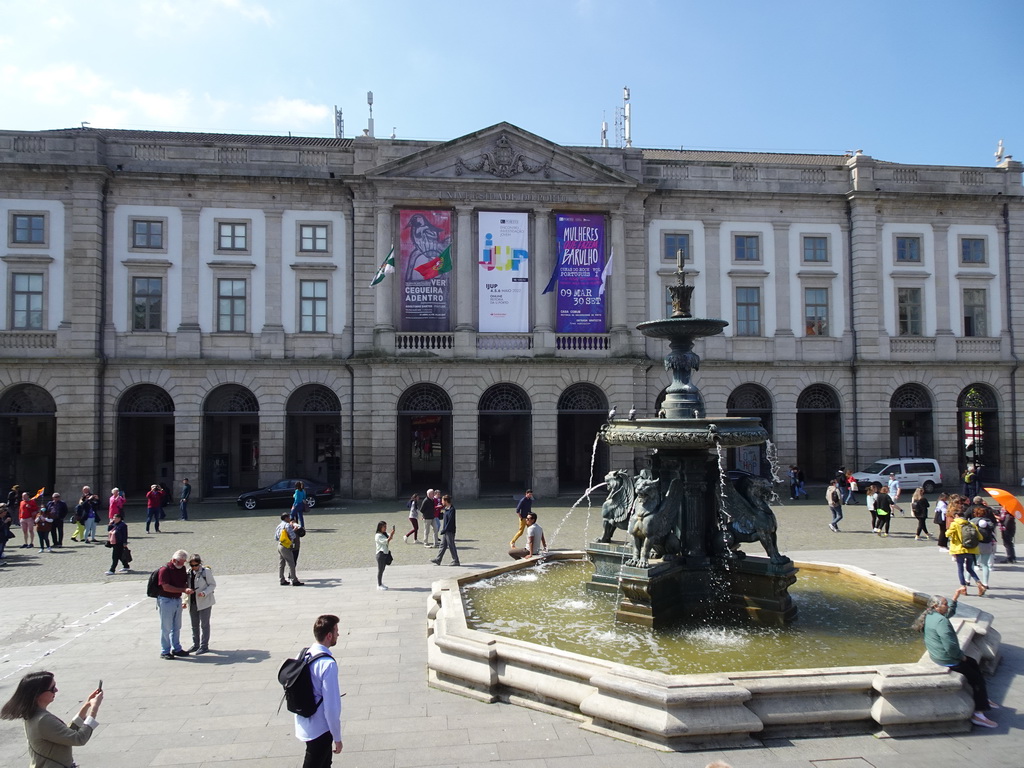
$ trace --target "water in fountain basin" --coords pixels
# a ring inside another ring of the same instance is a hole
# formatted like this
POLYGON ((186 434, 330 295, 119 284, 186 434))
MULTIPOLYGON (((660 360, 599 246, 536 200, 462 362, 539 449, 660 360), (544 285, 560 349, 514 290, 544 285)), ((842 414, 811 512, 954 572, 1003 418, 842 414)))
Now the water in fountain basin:
POLYGON ((913 663, 922 653, 920 635, 908 628, 921 609, 911 603, 865 590, 864 585, 833 574, 805 570, 791 592, 799 608, 798 620, 787 629, 767 628, 724 618, 714 624, 679 624, 668 629, 653 631, 639 626, 614 622, 614 608, 619 596, 583 590, 593 566, 588 562, 546 564, 543 578, 533 579, 527 570, 510 573, 463 587, 468 616, 473 628, 643 668, 674 674, 866 665, 883 659, 888 663, 913 663))

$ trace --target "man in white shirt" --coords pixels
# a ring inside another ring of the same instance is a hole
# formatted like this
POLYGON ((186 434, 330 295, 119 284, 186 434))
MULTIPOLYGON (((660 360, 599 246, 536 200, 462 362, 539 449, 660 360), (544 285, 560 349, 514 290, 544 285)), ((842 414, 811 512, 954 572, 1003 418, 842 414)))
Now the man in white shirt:
POLYGON ((537 523, 537 517, 531 510, 524 519, 527 524, 526 532, 527 544, 526 548, 510 548, 509 555, 514 559, 520 559, 539 556, 547 552, 547 548, 546 539, 543 530, 537 523))
POLYGON ((343 748, 341 726, 341 702, 338 679, 338 667, 330 649, 338 643, 340 618, 333 615, 320 615, 314 624, 313 633, 317 642, 310 646, 307 652, 310 657, 322 654, 327 655, 312 662, 309 668, 315 697, 320 703, 315 713, 309 718, 295 715, 296 737, 307 744, 303 768, 329 768, 332 764, 332 754, 340 754, 343 748))
POLYGON ((901 493, 901 487, 898 479, 895 474, 891 473, 890 472, 888 484, 888 493, 891 498, 893 510, 897 512, 902 516, 905 516, 905 513, 901 507, 896 503, 901 493))

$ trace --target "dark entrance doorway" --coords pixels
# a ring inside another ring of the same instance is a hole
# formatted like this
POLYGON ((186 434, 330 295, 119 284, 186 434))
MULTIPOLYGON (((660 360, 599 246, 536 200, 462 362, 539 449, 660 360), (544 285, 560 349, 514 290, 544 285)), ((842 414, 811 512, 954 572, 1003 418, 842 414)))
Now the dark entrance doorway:
POLYGON ((532 481, 532 407, 526 392, 514 384, 497 384, 488 389, 479 400, 479 418, 478 467, 480 482, 480 494, 488 495, 521 493, 531 487, 532 481))
MULTIPOLYGON (((7 492, 15 483, 32 495, 41 487, 52 494, 55 482, 56 408, 52 396, 43 388, 30 384, 23 384, 11 388, 0 397, 0 488, 7 492)), ((16 525, 18 510, 11 510, 16 525)), ((92 445, 91 438, 87 445, 92 445)))
POLYGON ((999 439, 999 415, 998 402, 994 391, 987 385, 976 383, 964 389, 958 399, 958 429, 959 435, 958 446, 959 466, 958 471, 962 474, 968 465, 975 465, 978 469, 978 478, 981 483, 995 483, 1001 481, 999 439))
POLYGON ((607 419, 608 401, 602 390, 593 384, 579 383, 565 389, 558 400, 558 471, 559 491, 563 493, 584 491, 593 484, 601 482, 608 469, 608 449, 606 445, 598 441, 595 449, 595 442, 598 432, 607 419))
POLYGON ((834 390, 824 384, 816 384, 808 387, 801 393, 797 401, 797 462, 808 480, 822 481, 831 479, 842 464, 842 449, 841 418, 838 397, 834 390))
MULTIPOLYGON (((773 434, 773 406, 770 394, 763 386, 750 383, 737 387, 730 395, 727 401, 727 417, 758 417, 771 440, 773 434)), ((772 469, 767 457, 768 445, 738 447, 729 451, 728 462, 730 469, 738 469, 763 477, 772 477, 772 469)))
POLYGON ((114 484, 130 498, 137 498, 148 490, 152 484, 164 483, 170 488, 174 488, 174 452, 175 444, 173 399, 163 388, 154 385, 142 384, 128 389, 122 396, 118 405, 117 456, 114 484))
POLYGON ((340 401, 336 394, 324 385, 310 384, 298 388, 288 400, 286 411, 285 465, 287 477, 302 478, 330 484, 337 490, 341 478, 340 401))
POLYGON ((203 465, 204 470, 203 487, 206 495, 230 495, 243 490, 252 490, 259 487, 259 406, 254 394, 247 388, 229 383, 214 389, 207 398, 204 408, 203 465))
POLYGON ((934 457, 933 438, 932 402, 929 393, 919 384, 907 384, 898 388, 893 394, 890 404, 890 455, 894 457, 934 457))
POLYGON ((451 489, 452 465, 451 457, 452 403, 446 392, 435 384, 423 383, 411 387, 404 392, 399 400, 396 443, 397 449, 397 479, 400 493, 404 496, 418 493, 422 496, 427 488, 451 489))

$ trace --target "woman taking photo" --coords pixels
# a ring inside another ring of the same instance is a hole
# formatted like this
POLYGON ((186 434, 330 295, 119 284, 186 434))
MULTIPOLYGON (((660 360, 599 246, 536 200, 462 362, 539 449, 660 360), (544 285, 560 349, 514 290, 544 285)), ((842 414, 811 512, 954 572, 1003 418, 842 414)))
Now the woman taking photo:
POLYGON ((382 582, 383 573, 387 565, 391 563, 393 558, 389 550, 389 545, 395 534, 395 526, 391 527, 390 535, 387 532, 387 526, 386 522, 382 520, 377 525, 375 535, 375 542, 376 550, 378 590, 387 590, 387 588, 382 582))
POLYGON ((55 715, 47 711, 48 706, 53 702, 58 691, 53 674, 45 671, 28 673, 20 681, 13 695, 0 710, 0 718, 7 720, 24 719, 30 758, 29 768, 49 768, 73 765, 72 747, 84 745, 88 742, 97 723, 95 718, 103 698, 103 692, 100 688, 92 692, 74 720, 67 725, 55 715))

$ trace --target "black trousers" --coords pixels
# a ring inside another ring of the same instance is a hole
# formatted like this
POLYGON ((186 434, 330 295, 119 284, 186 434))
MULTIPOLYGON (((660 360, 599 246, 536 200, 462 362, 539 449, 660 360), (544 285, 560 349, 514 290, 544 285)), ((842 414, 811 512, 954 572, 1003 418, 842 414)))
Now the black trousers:
POLYGON ((974 711, 984 712, 990 709, 987 688, 983 675, 977 662, 972 658, 968 656, 957 664, 949 668, 963 675, 968 684, 972 688, 974 699, 974 711))
POLYGON ((332 765, 333 751, 333 739, 330 730, 312 740, 305 742, 306 746, 305 757, 302 768, 328 768, 332 765))

